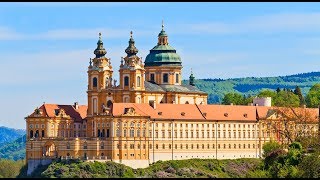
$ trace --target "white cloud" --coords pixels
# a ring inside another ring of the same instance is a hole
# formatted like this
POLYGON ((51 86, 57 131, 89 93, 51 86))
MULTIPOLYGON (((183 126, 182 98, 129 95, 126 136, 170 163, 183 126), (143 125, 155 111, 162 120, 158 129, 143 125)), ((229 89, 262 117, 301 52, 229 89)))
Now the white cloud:
POLYGON ((209 22, 199 23, 181 24, 176 26, 175 33, 194 33, 199 34, 203 33, 214 34, 224 34, 245 33, 249 33, 253 32, 262 33, 286 32, 305 31, 320 31, 320 13, 279 13, 277 14, 269 14, 251 17, 242 20, 237 22, 231 22, 227 23, 223 22, 209 22))
MULTIPOLYGON (((56 29, 45 32, 34 34, 19 33, 12 29, 7 27, 0 27, 0 41, 13 40, 80 40, 97 39, 100 32, 101 32, 103 39, 108 39, 129 38, 131 29, 102 28, 80 29, 56 29)), ((134 37, 152 36, 154 32, 150 30, 134 30, 134 37)))

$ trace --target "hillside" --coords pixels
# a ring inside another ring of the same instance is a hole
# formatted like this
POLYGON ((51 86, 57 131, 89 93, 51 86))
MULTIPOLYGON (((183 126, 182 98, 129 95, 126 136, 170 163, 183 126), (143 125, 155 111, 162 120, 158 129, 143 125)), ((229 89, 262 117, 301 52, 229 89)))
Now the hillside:
POLYGON ((4 145, 2 144, 5 143, 11 142, 24 135, 25 135, 26 131, 23 129, 15 129, 2 126, 0 128, 0 147, 4 145))
POLYGON ((49 165, 38 168, 32 177, 51 178, 133 178, 131 177, 140 178, 166 178, 170 177, 183 178, 218 178, 223 177, 227 178, 252 177, 268 177, 265 172, 261 171, 264 162, 260 159, 244 159, 226 160, 204 159, 191 159, 189 160, 181 160, 159 161, 152 165, 146 168, 133 169, 130 167, 120 164, 108 161, 109 162, 84 162, 80 161, 76 162, 55 162, 49 165))
POLYGON ((2 147, 1 145, 0 148, 0 160, 1 158, 6 159, 10 159, 14 160, 25 159, 25 151, 26 139, 26 135, 24 135, 11 142, 3 143, 2 147))
MULTIPOLYGON (((196 85, 199 89, 208 93, 208 103, 211 104, 217 103, 221 103, 224 96, 224 94, 231 92, 236 92, 247 96, 249 95, 253 96, 263 89, 267 89, 276 90, 278 87, 282 89, 287 88, 294 90, 295 86, 299 86, 303 94, 305 96, 313 84, 320 82, 320 72, 310 72, 308 73, 304 73, 293 75, 273 77, 251 77, 241 78, 219 79, 196 79, 195 82, 196 85)), ((183 80, 182 84, 187 84, 189 80, 183 80)))

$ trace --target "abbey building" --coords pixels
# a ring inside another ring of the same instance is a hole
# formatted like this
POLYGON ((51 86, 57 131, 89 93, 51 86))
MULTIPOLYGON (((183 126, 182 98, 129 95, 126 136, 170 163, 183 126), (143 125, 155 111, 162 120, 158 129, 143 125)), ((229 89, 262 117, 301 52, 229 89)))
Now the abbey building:
MULTIPOLYGON (((126 56, 120 60, 119 75, 119 84, 113 77, 114 70, 108 57, 100 34, 94 53, 95 57, 90 60, 88 70, 87 105, 80 105, 76 103, 71 105, 43 104, 32 113, 26 117, 27 142, 26 147, 26 157, 28 164, 28 175, 39 165, 51 163, 53 159, 78 159, 92 161, 115 161, 135 168, 146 167, 150 164, 159 160, 174 160, 196 158, 215 158, 220 159, 229 158, 261 158, 263 144, 271 139, 275 139, 281 141, 281 137, 276 132, 271 130, 266 120, 274 118, 271 107, 265 106, 207 105, 207 94, 196 87, 193 74, 190 75, 188 85, 183 85, 181 73, 183 68, 181 59, 174 48, 169 45, 168 37, 162 25, 156 46, 151 49, 144 62, 137 55, 138 51, 132 33, 125 51, 126 56)), ((317 109, 305 108, 312 113, 317 117, 317 109)), ((317 123, 310 123, 314 129, 310 132, 315 132, 317 123)))

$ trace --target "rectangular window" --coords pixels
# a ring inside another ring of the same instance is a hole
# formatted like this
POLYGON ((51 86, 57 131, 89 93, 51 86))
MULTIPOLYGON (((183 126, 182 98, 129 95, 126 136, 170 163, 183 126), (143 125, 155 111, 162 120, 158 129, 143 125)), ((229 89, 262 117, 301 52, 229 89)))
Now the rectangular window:
POLYGON ((171 131, 168 131, 168 138, 171 138, 171 131))
POLYGON ((165 131, 162 131, 162 138, 165 138, 165 131))
POLYGON ((168 83, 168 73, 164 73, 163 76, 163 83, 168 83))
POLYGON ((179 83, 179 74, 176 74, 176 83, 179 83))
POLYGON ((152 73, 150 75, 150 80, 151 82, 155 82, 155 75, 156 74, 152 73))

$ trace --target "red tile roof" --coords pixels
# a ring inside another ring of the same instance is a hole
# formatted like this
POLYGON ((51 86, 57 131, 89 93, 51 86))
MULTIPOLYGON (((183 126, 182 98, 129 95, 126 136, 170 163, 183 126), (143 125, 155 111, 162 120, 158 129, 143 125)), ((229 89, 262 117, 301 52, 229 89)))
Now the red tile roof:
MULTIPOLYGON (((231 105, 205 105, 183 104, 156 104, 156 108, 151 107, 149 104, 125 103, 113 103, 112 108, 112 112, 113 116, 122 116, 125 112, 125 108, 134 108, 137 115, 148 116, 152 119, 162 119, 193 120, 201 120, 230 121, 256 121, 257 115, 259 119, 264 119, 274 113, 273 109, 278 109, 283 112, 290 117, 301 116, 305 114, 311 117, 308 121, 318 121, 319 108, 291 108, 277 107, 255 106, 231 105)), ((38 109, 41 109, 44 117, 56 117, 55 110, 64 109, 67 115, 71 116, 75 121, 81 121, 86 118, 87 112, 87 106, 83 105, 79 105, 79 109, 75 109, 73 105, 44 104, 38 109)), ((34 116, 33 112, 30 116, 34 116)))
MULTIPOLYGON (((58 110, 63 109, 67 115, 68 115, 76 121, 81 121, 86 118, 87 114, 87 106, 83 105, 79 105, 77 110, 73 105, 67 105, 49 104, 44 104, 38 109, 42 110, 43 114, 43 116, 48 117, 56 117, 56 115, 55 111, 58 110)), ((35 114, 34 112, 29 116, 33 116, 35 114)))
POLYGON ((251 106, 231 105, 216 105, 210 104, 212 105, 197 105, 202 113, 206 113, 205 118, 211 120, 228 120, 228 121, 232 120, 255 121, 256 119, 256 108, 255 106, 251 106))

